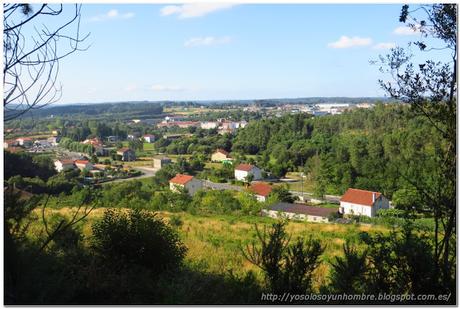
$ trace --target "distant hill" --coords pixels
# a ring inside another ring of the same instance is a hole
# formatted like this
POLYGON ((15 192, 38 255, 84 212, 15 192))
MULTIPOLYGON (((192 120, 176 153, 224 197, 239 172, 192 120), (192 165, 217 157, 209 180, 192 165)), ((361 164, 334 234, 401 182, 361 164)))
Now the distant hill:
POLYGON ((306 98, 257 99, 251 100, 214 100, 192 101, 131 101, 123 102, 91 103, 55 104, 26 113, 23 117, 37 117, 66 116, 70 117, 87 116, 95 117, 102 116, 109 116, 113 115, 117 118, 137 118, 141 119, 150 118, 155 118, 161 116, 164 107, 184 106, 191 107, 216 105, 221 108, 226 106, 237 105, 250 105, 255 104, 259 106, 274 106, 284 104, 303 104, 342 103, 356 104, 364 102, 372 103, 381 101, 384 102, 391 99, 379 97, 308 97, 306 98))

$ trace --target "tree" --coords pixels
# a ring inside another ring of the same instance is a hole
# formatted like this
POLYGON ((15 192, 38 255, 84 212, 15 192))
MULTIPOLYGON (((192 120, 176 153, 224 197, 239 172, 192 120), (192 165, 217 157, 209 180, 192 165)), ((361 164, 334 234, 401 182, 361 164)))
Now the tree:
POLYGON ((59 61, 77 51, 86 50, 80 46, 90 34, 81 37, 80 30, 81 5, 73 5, 74 11, 69 18, 54 28, 45 26, 49 19, 64 15, 64 5, 53 5, 43 4, 36 8, 29 4, 21 4, 8 3, 3 4, 4 20, 3 40, 4 60, 3 80, 5 120, 10 120, 18 117, 31 110, 42 107, 57 101, 61 94, 61 86, 56 83, 59 70, 59 61))
POLYGON ((274 199, 280 202, 282 202, 293 203, 297 198, 297 197, 292 195, 288 189, 287 186, 275 186, 270 194, 274 199))
POLYGON ((286 222, 277 222, 272 225, 270 229, 259 230, 257 226, 255 228, 259 244, 255 242, 247 246, 246 251, 242 251, 245 258, 249 261, 263 270, 267 282, 272 292, 278 293, 287 292, 302 294, 311 292, 311 287, 313 272, 319 265, 320 261, 319 259, 324 250, 319 241, 311 238, 306 241, 302 238, 298 238, 293 244, 290 244, 290 238, 285 230, 286 222))
POLYGON ((123 268, 133 264, 145 267, 158 273, 178 266, 181 264, 187 249, 182 243, 176 231, 160 219, 150 212, 137 210, 130 210, 126 212, 118 210, 107 209, 104 214, 103 218, 92 226, 93 236, 92 247, 102 260, 112 266, 123 268))
POLYGON ((435 153, 432 158, 432 163, 429 167, 431 176, 425 178, 423 174, 413 172, 413 166, 418 164, 417 160, 413 157, 406 158, 406 163, 401 173, 410 185, 415 188, 422 197, 426 207, 431 210, 435 220, 435 229, 434 233, 435 243, 434 251, 438 262, 438 271, 442 271, 445 283, 452 280, 455 255, 451 253, 455 242, 456 229, 456 123, 457 85, 456 81, 457 69, 457 4, 435 4, 420 6, 410 11, 408 4, 403 6, 400 17, 400 22, 406 23, 412 30, 420 33, 421 37, 420 41, 413 42, 421 52, 437 51, 442 50, 446 52, 451 61, 445 62, 430 60, 417 64, 412 61, 412 54, 400 47, 393 48, 391 53, 385 56, 380 56, 381 72, 387 73, 392 77, 392 81, 379 81, 382 88, 392 97, 410 105, 414 115, 419 115, 428 120, 439 139, 439 143, 434 145, 435 153))

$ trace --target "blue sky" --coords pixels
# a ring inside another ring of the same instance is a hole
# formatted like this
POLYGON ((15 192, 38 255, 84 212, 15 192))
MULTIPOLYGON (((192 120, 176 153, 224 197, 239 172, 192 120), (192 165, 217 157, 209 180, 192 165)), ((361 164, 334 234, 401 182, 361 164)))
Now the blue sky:
POLYGON ((87 42, 92 44, 87 51, 72 55, 61 62, 59 79, 63 87, 62 103, 83 103, 131 100, 186 100, 243 99, 325 96, 383 96, 376 80, 383 77, 376 66, 369 65, 369 61, 387 52, 389 47, 396 45, 405 46, 411 40, 417 40, 418 34, 412 35, 398 21, 401 5, 334 5, 292 4, 196 5, 139 4, 133 5, 106 4, 102 5, 85 4, 82 9, 81 33, 92 32, 87 42))

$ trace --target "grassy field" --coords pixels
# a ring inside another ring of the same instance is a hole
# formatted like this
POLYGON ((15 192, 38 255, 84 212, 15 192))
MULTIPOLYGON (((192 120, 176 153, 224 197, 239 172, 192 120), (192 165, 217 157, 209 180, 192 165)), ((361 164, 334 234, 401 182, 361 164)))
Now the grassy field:
MULTIPOLYGON (((188 249, 186 263, 212 273, 220 274, 231 271, 238 275, 250 270, 254 271, 258 278, 262 278, 259 269, 246 260, 240 250, 256 238, 254 226, 256 224, 262 228, 276 221, 270 218, 249 216, 215 215, 211 216, 193 215, 186 213, 178 213, 158 212, 158 216, 167 221, 173 216, 179 217, 183 224, 176 228, 188 249)), ((351 240, 358 238, 358 233, 363 231, 374 232, 378 231, 385 232, 389 229, 379 226, 344 225, 298 222, 288 222, 287 231, 291 236, 291 240, 301 237, 307 238, 312 237, 319 239, 325 248, 325 252, 322 257, 324 263, 318 268, 315 280, 315 285, 323 284, 328 278, 329 261, 333 260, 334 256, 342 255, 342 247, 347 238, 351 240)), ((86 239, 91 236, 91 224, 97 219, 102 217, 104 209, 100 208, 94 210, 79 226, 86 239)), ((61 209, 47 209, 47 217, 54 217, 58 214, 69 218, 76 209, 70 208, 61 209)), ((43 226, 40 219, 30 227, 30 232, 36 235, 43 234, 43 226)), ((41 218, 40 213, 36 212, 37 218, 41 218)))

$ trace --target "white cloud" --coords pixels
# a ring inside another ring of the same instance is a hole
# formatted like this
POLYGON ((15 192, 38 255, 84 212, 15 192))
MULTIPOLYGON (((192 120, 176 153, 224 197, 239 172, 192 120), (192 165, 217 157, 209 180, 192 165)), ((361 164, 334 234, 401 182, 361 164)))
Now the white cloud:
POLYGON ((420 29, 419 31, 420 26, 416 26, 416 28, 414 29, 410 27, 404 26, 399 26, 401 27, 397 27, 393 32, 394 34, 399 35, 405 35, 403 36, 412 35, 416 35, 420 33, 420 29))
POLYGON ((396 46, 396 44, 392 42, 382 42, 380 43, 379 43, 373 46, 373 49, 388 49, 395 48, 396 46))
POLYGON ((98 22, 110 20, 129 19, 133 17, 134 17, 134 13, 130 12, 124 13, 120 13, 117 9, 113 9, 108 11, 108 12, 104 14, 91 17, 89 20, 93 22, 98 22))
POLYGON ((227 36, 223 37, 218 37, 208 36, 206 37, 194 37, 189 39, 184 42, 184 46, 187 47, 208 46, 227 44, 231 42, 231 38, 227 36))
POLYGON ((341 36, 339 40, 338 41, 329 43, 328 46, 331 48, 349 48, 359 46, 366 46, 372 44, 372 40, 371 38, 351 37, 345 36, 341 36))
POLYGON ((201 17, 214 12, 222 10, 229 9, 236 4, 214 3, 188 3, 190 4, 176 5, 171 5, 165 6, 160 10, 161 16, 167 16, 177 14, 180 19, 201 17))
POLYGON ((170 92, 182 91, 185 90, 184 88, 176 86, 168 86, 160 84, 155 84, 151 86, 151 90, 159 92, 165 91, 170 92))

